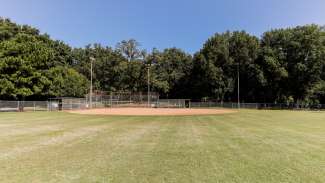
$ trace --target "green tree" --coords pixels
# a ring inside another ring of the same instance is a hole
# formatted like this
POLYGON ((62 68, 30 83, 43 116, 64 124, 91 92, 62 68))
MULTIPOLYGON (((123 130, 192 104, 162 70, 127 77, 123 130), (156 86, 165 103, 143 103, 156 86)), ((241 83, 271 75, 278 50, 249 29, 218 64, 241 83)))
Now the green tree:
POLYGON ((122 55, 126 57, 128 61, 133 61, 139 59, 143 59, 146 53, 145 50, 142 50, 138 47, 140 47, 140 43, 138 42, 134 39, 129 39, 131 40, 124 40, 116 44, 116 50, 120 52, 122 55))
POLYGON ((0 42, 3 41, 8 40, 14 37, 18 34, 22 34, 35 35, 33 36, 39 35, 39 30, 38 30, 27 25, 19 25, 13 22, 9 19, 1 18, 0 16, 0 42))
POLYGON ((56 66, 58 67, 53 67, 49 69, 46 75, 51 82, 49 86, 48 87, 49 96, 55 96, 74 97, 84 97, 88 90, 89 83, 85 76, 84 76, 80 74, 76 71, 74 69, 62 66, 56 66))
POLYGON ((53 67, 68 65, 72 60, 70 47, 59 41, 53 41, 47 34, 41 35, 38 30, 27 26, 21 26, 14 23, 7 19, 0 19, 0 98, 5 99, 18 99, 23 100, 27 98, 40 99, 44 99, 48 97, 49 93, 48 89, 51 84, 51 80, 47 76, 47 71, 53 67))
POLYGON ((170 48, 163 51, 164 52, 155 51, 155 49, 148 59, 151 60, 152 65, 151 68, 152 78, 151 76, 152 82, 152 86, 154 90, 159 92, 162 96, 162 97, 183 98, 187 96, 189 91, 187 91, 188 81, 192 67, 192 56, 177 48, 170 48))
POLYGON ((93 45, 89 45, 83 48, 74 49, 72 54, 73 56, 73 66, 76 70, 84 75, 90 80, 90 56, 95 58, 93 65, 93 80, 95 84, 95 89, 99 90, 110 91, 114 91, 125 90, 126 87, 124 83, 126 75, 126 72, 128 65, 127 59, 122 56, 118 51, 114 50, 110 47, 104 47, 99 44, 95 44, 93 45))
POLYGON ((266 88, 266 96, 272 101, 285 102, 288 98, 293 98, 295 102, 302 101, 307 97, 309 90, 320 81, 325 58, 324 55, 324 43, 321 38, 322 36, 322 32, 320 27, 315 25, 309 25, 305 26, 299 26, 294 28, 282 29, 277 29, 264 33, 261 43, 262 48, 261 51, 261 59, 260 64, 267 78, 268 84, 266 88))
POLYGON ((26 97, 34 95, 43 95, 47 92, 45 86, 49 81, 45 76, 46 69, 48 69, 49 61, 48 63, 49 58, 53 56, 53 50, 49 49, 43 41, 37 37, 29 35, 23 34, 19 34, 14 38, 1 42, 0 47, 0 92, 3 97, 8 97, 18 99, 23 99, 26 97))
POLYGON ((243 101, 251 101, 256 100, 255 96, 256 92, 254 89, 263 84, 264 80, 263 74, 259 66, 255 63, 259 50, 259 42, 257 38, 248 34, 243 31, 239 32, 228 32, 221 34, 215 34, 214 36, 207 40, 200 52, 195 55, 193 71, 194 76, 195 88, 204 88, 201 94, 195 94, 204 97, 210 97, 215 98, 221 101, 228 100, 234 100, 237 96, 237 70, 239 67, 240 78, 241 84, 240 88, 243 101))

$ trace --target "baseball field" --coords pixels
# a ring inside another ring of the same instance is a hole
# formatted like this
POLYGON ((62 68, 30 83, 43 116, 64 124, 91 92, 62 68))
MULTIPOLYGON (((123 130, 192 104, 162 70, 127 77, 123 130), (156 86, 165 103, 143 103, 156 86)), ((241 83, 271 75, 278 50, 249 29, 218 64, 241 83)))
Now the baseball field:
POLYGON ((325 112, 295 111, 240 110, 236 112, 223 114, 163 116, 116 116, 81 114, 75 114, 64 112, 40 112, 0 113, 0 182, 120 182, 128 183, 133 182, 173 182, 177 183, 200 182, 304 182, 325 182, 325 112))

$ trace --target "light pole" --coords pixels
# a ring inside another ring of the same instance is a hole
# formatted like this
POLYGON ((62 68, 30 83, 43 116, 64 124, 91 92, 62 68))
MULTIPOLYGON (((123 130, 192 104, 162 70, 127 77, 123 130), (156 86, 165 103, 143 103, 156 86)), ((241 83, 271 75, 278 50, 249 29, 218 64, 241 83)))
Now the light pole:
POLYGON ((147 103, 148 101, 148 108, 150 105, 150 64, 147 64, 147 98, 148 96, 147 101, 148 99, 147 103))
POLYGON ((239 62, 237 65, 237 95, 238 109, 240 109, 240 78, 239 73, 240 75, 239 68, 239 62))
POLYGON ((90 69, 90 85, 89 100, 89 104, 90 106, 88 107, 92 108, 92 103, 93 87, 93 61, 95 61, 95 58, 94 57, 90 57, 90 66, 91 64, 90 69))

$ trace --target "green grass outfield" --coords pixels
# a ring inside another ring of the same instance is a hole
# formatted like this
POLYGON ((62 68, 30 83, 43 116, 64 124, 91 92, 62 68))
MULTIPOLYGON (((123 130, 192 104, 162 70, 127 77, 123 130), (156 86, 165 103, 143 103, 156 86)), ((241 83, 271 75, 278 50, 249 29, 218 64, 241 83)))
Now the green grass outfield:
POLYGON ((187 183, 192 182, 293 182, 325 182, 325 112, 281 111, 269 111, 243 110, 238 113, 212 116, 136 117, 124 117, 94 116, 71 114, 61 112, 0 113, 0 182, 75 182, 79 183, 84 182, 146 182, 150 183, 163 182, 187 183))

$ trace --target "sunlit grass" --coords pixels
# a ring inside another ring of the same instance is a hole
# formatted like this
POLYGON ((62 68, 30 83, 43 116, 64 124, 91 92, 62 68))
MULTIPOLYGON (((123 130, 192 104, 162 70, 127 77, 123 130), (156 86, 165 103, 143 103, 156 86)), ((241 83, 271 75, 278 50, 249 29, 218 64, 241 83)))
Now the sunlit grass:
POLYGON ((238 113, 212 116, 160 117, 124 117, 92 116, 61 113, 40 112, 36 113, 0 113, 0 182, 151 182, 287 182, 325 182, 325 112, 281 111, 269 111, 243 110, 238 113))

